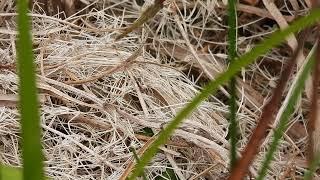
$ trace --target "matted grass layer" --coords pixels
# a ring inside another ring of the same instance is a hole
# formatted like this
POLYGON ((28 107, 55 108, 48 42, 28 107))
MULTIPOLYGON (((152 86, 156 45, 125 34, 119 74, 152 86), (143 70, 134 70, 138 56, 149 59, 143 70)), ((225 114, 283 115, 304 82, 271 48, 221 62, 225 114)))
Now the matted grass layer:
MULTIPOLYGON (((37 67, 41 106, 41 117, 43 132, 43 150, 45 157, 46 173, 55 179, 118 179, 125 176, 125 172, 129 171, 134 159, 130 147, 134 147, 139 155, 140 148, 152 141, 149 130, 156 134, 196 94, 204 83, 213 78, 227 67, 226 32, 226 6, 223 1, 216 3, 210 0, 166 2, 165 6, 158 15, 142 28, 118 41, 114 41, 115 37, 120 34, 123 27, 128 26, 137 18, 146 7, 140 7, 133 1, 119 1, 115 0, 106 2, 102 1, 88 1, 90 6, 83 5, 84 10, 62 21, 63 13, 55 16, 47 16, 34 4, 34 10, 31 14, 33 22, 34 51, 37 67)), ((220 179, 228 174, 229 152, 227 92, 222 86, 219 93, 203 103, 183 124, 175 133, 168 144, 160 150, 158 154, 147 168, 145 174, 150 179, 158 178, 173 170, 173 174, 181 179, 200 178, 220 179)), ((19 118, 17 108, 17 74, 15 68, 16 53, 15 44, 17 29, 15 20, 16 16, 13 1, 5 1, 0 14, 0 82, 1 95, 0 100, 0 143, 1 159, 3 163, 21 167, 21 156, 18 142, 19 138, 19 118)), ((237 79, 239 100, 237 113, 240 129, 240 148, 244 147, 261 112, 261 108, 275 85, 283 64, 291 54, 290 49, 284 45, 266 55, 241 73, 237 79)), ((304 121, 307 96, 303 96, 291 121, 292 127, 287 133, 274 159, 267 177, 300 177, 306 166, 304 154, 306 135, 304 121)), ((275 30, 276 20, 269 14, 267 19, 255 12, 267 12, 262 5, 253 10, 242 4, 239 8, 238 27, 238 52, 241 54, 247 51, 264 37, 275 30)), ((249 172, 255 177, 266 150, 264 146, 249 172)), ((280 2, 279 9, 287 15, 294 11, 280 2)), ((306 12, 306 8, 302 6, 300 13, 306 12)), ((272 139, 268 136, 265 145, 272 139)), ((285 18, 289 21, 292 16, 288 15, 285 18)))

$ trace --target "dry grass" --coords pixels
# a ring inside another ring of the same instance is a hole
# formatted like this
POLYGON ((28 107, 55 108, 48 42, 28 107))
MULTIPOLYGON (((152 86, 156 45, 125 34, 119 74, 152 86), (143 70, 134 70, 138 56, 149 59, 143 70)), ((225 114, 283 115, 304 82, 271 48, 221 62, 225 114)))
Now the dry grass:
MULTIPOLYGON (((164 8, 158 15, 142 28, 118 41, 113 41, 122 28, 130 25, 146 7, 140 7, 133 1, 119 0, 101 1, 86 0, 90 5, 82 4, 83 11, 62 20, 63 13, 53 16, 44 15, 40 8, 34 3, 35 10, 31 14, 33 22, 34 50, 38 71, 38 84, 41 97, 41 116, 43 131, 43 151, 45 155, 46 173, 56 179, 118 179, 130 170, 134 159, 128 147, 133 147, 138 150, 153 139, 140 133, 144 127, 151 128, 155 134, 201 89, 201 85, 212 79, 226 68, 226 7, 223 1, 216 2, 208 0, 186 1, 167 1, 164 8)), ((168 143, 153 160, 145 171, 150 180, 161 174, 171 167, 180 179, 198 178, 221 179, 228 174, 227 168, 229 163, 228 148, 227 92, 222 86, 219 93, 203 103, 182 125, 168 143)), ((13 0, 0 1, 3 5, 0 10, 0 91, 0 142, 1 162, 16 166, 22 166, 19 147, 19 116, 17 110, 17 76, 15 70, 15 61, 16 55, 15 42, 17 33, 16 29, 14 4, 13 0)), ((244 147, 261 112, 261 108, 268 98, 282 69, 282 65, 291 55, 290 47, 294 46, 295 37, 290 37, 289 46, 284 45, 274 50, 243 71, 238 78, 239 109, 238 116, 241 133, 240 148, 244 147)), ((268 178, 272 179, 276 177, 287 178, 300 177, 306 166, 304 153, 306 140, 305 121, 305 113, 309 99, 304 95, 291 121, 292 125, 286 134, 269 172, 268 178)), ((238 20, 239 28, 238 45, 239 55, 247 51, 258 42, 273 31, 278 22, 291 21, 297 13, 290 4, 296 0, 276 2, 277 11, 287 16, 274 17, 266 13, 270 9, 260 5, 255 7, 239 4, 238 20)), ((250 171, 251 176, 255 176, 267 146, 263 146, 250 171)), ((302 0, 297 14, 302 14, 308 11, 302 0)), ((268 136, 265 145, 272 138, 268 136)))

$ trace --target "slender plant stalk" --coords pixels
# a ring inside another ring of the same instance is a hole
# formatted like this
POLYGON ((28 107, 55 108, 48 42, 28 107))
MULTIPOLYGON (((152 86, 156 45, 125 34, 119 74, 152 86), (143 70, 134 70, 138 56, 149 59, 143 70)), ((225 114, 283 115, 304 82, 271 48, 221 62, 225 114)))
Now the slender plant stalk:
POLYGON ((319 153, 314 156, 315 157, 310 163, 308 166, 308 170, 306 171, 304 176, 304 180, 312 180, 315 172, 317 169, 320 162, 320 155, 319 153))
POLYGON ((141 157, 140 162, 136 164, 135 169, 129 179, 134 179, 141 174, 143 170, 146 165, 153 157, 157 153, 159 146, 163 145, 183 120, 185 118, 190 115, 193 110, 204 100, 217 90, 217 88, 225 83, 229 80, 244 67, 255 61, 259 56, 269 51, 270 49, 279 44, 289 35, 311 25, 320 19, 320 11, 314 10, 307 16, 303 17, 295 22, 289 27, 281 31, 278 31, 274 33, 267 39, 253 49, 249 52, 245 54, 235 61, 229 67, 225 72, 221 74, 214 80, 208 83, 203 89, 200 94, 196 95, 191 102, 187 104, 165 128, 159 134, 157 139, 155 140, 141 157))
MULTIPOLYGON (((320 73, 320 48, 319 43, 320 35, 318 32, 318 42, 317 49, 315 53, 315 57, 316 61, 313 67, 313 74, 312 79, 313 77, 312 90, 312 96, 311 107, 309 112, 308 133, 308 153, 307 151, 308 157, 308 163, 309 167, 313 167, 315 162, 317 162, 317 155, 319 152, 318 142, 316 141, 319 141, 318 137, 314 137, 318 135, 317 123, 319 114, 318 111, 319 106, 318 103, 319 103, 318 99, 318 89, 319 83, 320 77, 319 79, 320 73)), ((312 174, 311 179, 313 179, 313 175, 312 174)), ((319 30, 319 25, 317 29, 319 30)), ((312 171, 311 168, 310 171, 312 171)))
POLYGON ((301 92, 302 92, 304 85, 304 83, 308 77, 309 74, 311 70, 315 63, 315 61, 314 57, 307 57, 308 60, 302 68, 302 69, 297 75, 297 81, 292 85, 294 86, 291 94, 289 97, 288 101, 287 106, 284 111, 281 115, 280 117, 280 121, 278 126, 274 132, 273 139, 269 149, 262 164, 262 166, 258 174, 257 180, 262 180, 264 179, 270 164, 273 158, 274 153, 276 150, 281 138, 282 138, 285 131, 288 127, 288 123, 289 119, 293 113, 294 111, 295 104, 296 104, 301 92))
MULTIPOLYGON (((238 139, 237 126, 236 113, 237 109, 236 100, 236 81, 235 77, 232 77, 229 84, 229 91, 230 95, 229 104, 229 109, 230 113, 229 115, 230 123, 229 127, 230 143, 231 144, 230 151, 230 169, 233 169, 232 168, 236 162, 237 158, 237 145, 238 139)), ((228 33, 228 51, 229 63, 232 64, 236 57, 237 40, 237 31, 236 27, 237 23, 236 6, 236 1, 234 0, 228 0, 228 28, 229 26, 228 33)))
POLYGON ((39 106, 37 93, 35 71, 35 67, 33 59, 32 44, 30 30, 30 21, 27 15, 28 7, 28 0, 18 0, 18 29, 19 33, 17 46, 18 64, 19 86, 19 108, 21 116, 22 136, 22 146, 23 168, 23 178, 27 180, 43 180, 43 168, 40 138, 40 127, 39 106))
MULTIPOLYGON (((308 142, 307 157, 309 166, 312 166, 314 161, 316 160, 316 156, 315 154, 319 153, 318 137, 314 138, 319 135, 319 131, 317 125, 319 120, 319 116, 318 109, 319 108, 318 101, 319 99, 318 94, 318 90, 320 78, 319 79, 320 73, 320 45, 319 47, 320 35, 319 31, 320 29, 320 25, 318 21, 316 35, 318 43, 316 53, 315 51, 315 56, 316 60, 313 71, 312 82, 312 94, 311 107, 309 113, 309 118, 307 131, 308 133, 308 142)), ((312 9, 320 8, 320 1, 318 0, 313 0, 311 1, 312 9)), ((312 180, 313 176, 311 176, 312 180)))
POLYGON ((115 40, 118 40, 124 37, 131 32, 136 29, 143 25, 146 22, 152 18, 163 8, 163 4, 165 0, 155 0, 153 5, 152 5, 146 9, 136 21, 129 27, 124 30, 120 35, 115 38, 115 40))
MULTIPOLYGON (((133 156, 138 164, 140 161, 138 156, 134 148, 132 147, 130 147, 130 150, 133 154, 133 156)), ((144 172, 142 174, 143 180, 147 180, 147 178, 144 172)))

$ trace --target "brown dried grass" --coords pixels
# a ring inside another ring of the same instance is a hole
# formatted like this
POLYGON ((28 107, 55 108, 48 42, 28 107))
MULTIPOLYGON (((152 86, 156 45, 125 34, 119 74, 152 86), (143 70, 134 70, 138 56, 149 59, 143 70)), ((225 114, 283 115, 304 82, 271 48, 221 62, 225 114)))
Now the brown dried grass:
MULTIPOLYGON (((43 10, 35 2, 32 14, 33 25, 34 49, 38 71, 38 84, 41 95, 41 115, 43 131, 43 151, 45 155, 46 173, 55 179, 118 179, 125 176, 134 162, 129 147, 134 146, 138 151, 153 138, 138 133, 144 128, 149 127, 156 133, 201 89, 201 85, 212 79, 226 68, 226 10, 223 1, 216 3, 210 0, 186 1, 166 1, 165 6, 156 17, 139 29, 118 41, 113 41, 123 27, 129 27, 146 7, 140 7, 133 1, 119 1, 85 0, 81 5, 82 10, 68 17, 61 12, 57 15, 48 16, 43 14, 43 10)), ((222 86, 220 92, 202 104, 183 124, 146 169, 146 174, 151 180, 169 168, 173 168, 179 179, 200 178, 219 179, 227 177, 229 161, 227 133, 227 101, 228 93, 222 86)), ((6 164, 21 166, 21 156, 19 148, 19 117, 16 105, 17 77, 14 67, 16 54, 15 43, 17 33, 15 19, 14 0, 2 1, 5 8, 0 9, 0 79, 1 83, 0 110, 0 142, 1 161, 6 164)), ((282 65, 291 55, 290 49, 285 45, 275 49, 244 70, 238 78, 238 115, 241 138, 239 148, 245 147, 263 107, 282 69, 282 65)), ((305 167, 305 127, 304 122, 307 99, 304 95, 295 115, 291 121, 293 129, 288 130, 269 172, 268 179, 281 176, 287 178, 300 177, 305 167)), ((239 54, 244 53, 267 35, 273 32, 276 22, 270 14, 258 15, 269 10, 261 5, 254 7, 240 4, 238 15, 239 32, 238 43, 239 54)), ((250 171, 251 176, 255 176, 258 167, 264 156, 266 146, 263 146, 250 171)), ((287 4, 279 3, 278 7, 284 14, 296 14, 287 4)), ((289 22, 295 16, 285 15, 284 19, 289 22)), ((301 6, 299 13, 303 14, 308 8, 301 6)), ((270 134, 264 143, 267 144, 270 139, 270 134)))

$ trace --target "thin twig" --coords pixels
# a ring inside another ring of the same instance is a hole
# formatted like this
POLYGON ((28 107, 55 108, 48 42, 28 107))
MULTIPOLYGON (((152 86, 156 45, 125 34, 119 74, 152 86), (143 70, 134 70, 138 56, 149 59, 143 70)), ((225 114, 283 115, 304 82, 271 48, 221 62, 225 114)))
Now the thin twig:
POLYGON ((97 75, 89 78, 88 79, 84 79, 75 81, 67 81, 63 83, 76 85, 79 84, 83 84, 91 82, 96 81, 99 79, 111 74, 129 67, 131 65, 135 62, 134 60, 139 56, 142 51, 142 45, 140 48, 129 57, 122 63, 119 65, 112 68, 97 75))

